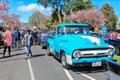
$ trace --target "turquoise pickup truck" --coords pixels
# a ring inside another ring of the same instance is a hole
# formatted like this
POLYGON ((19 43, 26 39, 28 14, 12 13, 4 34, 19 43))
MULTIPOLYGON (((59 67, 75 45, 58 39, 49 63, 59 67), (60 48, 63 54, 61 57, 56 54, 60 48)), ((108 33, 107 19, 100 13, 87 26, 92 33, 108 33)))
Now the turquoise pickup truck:
POLYGON ((106 61, 107 60, 113 60, 114 48, 114 47, 104 42, 105 41, 101 38, 91 36, 88 24, 71 24, 67 23, 69 24, 58 24, 56 28, 56 33, 54 35, 50 35, 48 38, 47 44, 48 50, 48 54, 49 56, 52 55, 56 57, 56 58, 60 60, 64 68, 68 69, 72 66, 93 66, 91 67, 102 66, 106 61))

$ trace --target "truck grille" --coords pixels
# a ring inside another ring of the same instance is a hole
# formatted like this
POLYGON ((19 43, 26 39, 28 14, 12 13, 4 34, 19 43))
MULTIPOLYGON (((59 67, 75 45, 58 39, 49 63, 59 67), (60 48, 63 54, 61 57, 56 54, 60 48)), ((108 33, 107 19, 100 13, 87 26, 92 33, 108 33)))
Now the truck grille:
POLYGON ((81 57, 104 57, 109 55, 107 54, 109 50, 109 48, 99 48, 95 49, 96 48, 92 49, 80 49, 81 53, 81 57))
POLYGON ((104 53, 97 53, 99 54, 94 55, 96 54, 82 54, 82 57, 105 57, 106 56, 107 58, 108 55, 104 53))

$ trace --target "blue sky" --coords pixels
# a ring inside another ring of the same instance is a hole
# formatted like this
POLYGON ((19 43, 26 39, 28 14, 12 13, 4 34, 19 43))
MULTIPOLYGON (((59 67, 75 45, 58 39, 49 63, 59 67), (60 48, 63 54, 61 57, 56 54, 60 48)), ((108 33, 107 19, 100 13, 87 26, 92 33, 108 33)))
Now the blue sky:
POLYGON ((39 11, 46 15, 52 14, 51 13, 51 8, 49 8, 45 9, 44 7, 37 3, 37 0, 8 0, 10 9, 9 12, 9 14, 12 14, 13 13, 21 15, 20 20, 22 22, 26 22, 24 23, 28 22, 29 15, 30 17, 34 11, 39 11))
MULTIPOLYGON (((51 13, 51 8, 50 7, 46 9, 39 4, 38 5, 37 0, 8 0, 10 9, 9 12, 9 14, 13 13, 21 15, 20 20, 22 22, 28 22, 28 17, 32 15, 33 12, 37 10, 41 12, 46 15, 50 15, 51 13)), ((99 7, 103 6, 101 5, 107 2, 114 8, 115 13, 119 18, 119 23, 120 21, 120 5, 119 7, 120 3, 120 0, 91 0, 93 4, 99 7)))

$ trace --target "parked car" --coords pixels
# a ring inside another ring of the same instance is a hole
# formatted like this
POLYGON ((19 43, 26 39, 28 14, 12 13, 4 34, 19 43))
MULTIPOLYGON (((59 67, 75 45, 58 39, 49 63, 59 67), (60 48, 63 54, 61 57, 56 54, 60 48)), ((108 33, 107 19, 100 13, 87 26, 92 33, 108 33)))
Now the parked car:
POLYGON ((120 64, 114 61, 112 61, 108 60, 107 63, 108 72, 108 76, 107 80, 120 80, 120 64))
POLYGON ((48 32, 44 31, 45 32, 39 32, 38 35, 38 45, 39 43, 42 47, 43 48, 47 48, 47 44, 48 36, 48 32))
POLYGON ((108 43, 113 46, 114 46, 115 50, 114 54, 119 55, 120 55, 120 40, 118 39, 114 40, 110 39, 108 39, 107 43, 108 43))
POLYGON ((113 46, 114 46, 115 50, 114 54, 119 55, 120 55, 120 39, 113 40, 109 38, 105 38, 101 37, 98 33, 94 32, 91 32, 91 36, 97 37, 101 38, 100 37, 104 39, 105 42, 113 46))
POLYGON ((55 34, 55 32, 53 31, 42 31, 44 32, 39 32, 38 37, 38 43, 41 45, 43 49, 47 49, 47 44, 48 36, 51 36, 55 34))
POLYGON ((56 28, 56 34, 52 36, 48 37, 48 42, 47 40, 48 48, 48 55, 52 55, 56 57, 59 61, 60 60, 64 68, 68 69, 72 66, 90 66, 94 67, 99 66, 103 66, 106 62, 106 60, 113 60, 114 47, 104 42, 103 38, 95 37, 91 36, 88 24, 71 24, 67 23, 69 24, 59 24, 56 28))

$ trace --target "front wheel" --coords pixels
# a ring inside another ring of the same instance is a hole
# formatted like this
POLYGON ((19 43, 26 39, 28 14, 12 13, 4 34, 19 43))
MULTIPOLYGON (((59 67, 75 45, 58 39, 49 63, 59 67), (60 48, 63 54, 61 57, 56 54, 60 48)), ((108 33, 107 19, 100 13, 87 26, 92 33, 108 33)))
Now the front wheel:
POLYGON ((71 66, 68 64, 67 63, 66 57, 64 51, 61 55, 61 60, 62 66, 66 69, 70 69, 71 66))

